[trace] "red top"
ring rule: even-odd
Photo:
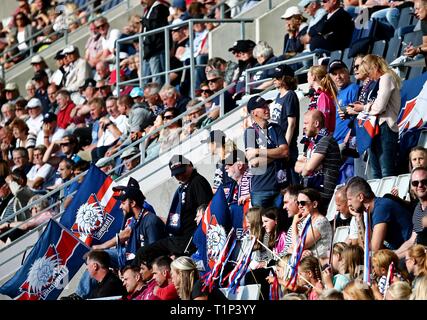
[[[59,128],[66,129],[67,127],[71,122],[71,118],[70,113],[71,115],[71,111],[75,106],[75,104],[74,103],[70,101],[66,108],[60,110],[57,116],[57,125]]]
[[[174,286],[172,282],[165,287],[161,288],[158,288],[157,293],[157,297],[161,299],[159,300],[175,300],[179,299],[179,297],[175,287]]]

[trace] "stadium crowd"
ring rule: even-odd
[[[218,24],[197,22],[190,31],[182,22],[192,18],[220,18],[220,11],[213,0],[201,2],[140,0],[145,9],[140,16],[132,16],[124,30],[113,29],[105,17],[94,12],[88,13],[67,3],[73,13],[66,27],[55,9],[56,2],[21,0],[9,24],[0,31],[0,58],[6,68],[25,60],[33,65],[34,75],[22,89],[13,82],[0,81],[1,126],[0,131],[0,229],[2,233],[13,230],[4,236],[0,234],[0,245],[7,244],[43,223],[68,206],[82,179],[73,182],[48,201],[39,201],[41,196],[71,180],[93,163],[115,178],[157,157],[220,117],[220,97],[208,98],[231,83],[236,84],[224,94],[224,113],[235,110],[244,93],[247,81],[269,80],[251,87],[256,93],[272,86],[279,92],[273,101],[256,94],[247,101],[243,151],[238,150],[222,131],[212,131],[206,140],[211,154],[219,156],[212,187],[185,156],[175,154],[168,163],[172,176],[179,182],[167,219],[161,220],[147,204],[137,181],[130,179],[128,185],[118,188],[122,211],[129,220],[117,237],[93,247],[86,257],[87,268],[75,293],[62,299],[80,299],[119,296],[127,300],[211,299],[218,302],[226,299],[217,282],[213,290],[204,290],[204,281],[209,270],[196,230],[207,214],[206,208],[216,193],[223,190],[231,214],[239,221],[237,231],[242,248],[254,238],[249,268],[241,284],[260,284],[260,299],[387,300],[426,299],[427,289],[427,149],[418,146],[403,156],[406,165],[397,162],[399,131],[397,124],[401,103],[401,79],[384,58],[373,54],[358,54],[351,66],[338,59],[324,59],[319,65],[285,64],[247,76],[246,69],[313,53],[323,56],[350,46],[360,2],[333,0],[303,0],[296,6],[289,6],[281,18],[285,21],[283,53],[277,54],[266,41],[238,40],[228,50],[235,56],[233,61],[208,56],[208,33]],[[83,52],[71,44],[56,53],[57,68],[50,69],[40,54],[30,55],[28,38],[35,30],[77,28],[74,18],[87,19],[91,32]],[[368,0],[364,5],[385,29],[396,29],[401,7],[414,6],[416,19],[420,20],[424,43],[417,47],[408,44],[403,54],[413,56],[427,52],[426,36],[427,4],[426,0],[382,2]],[[196,98],[190,99],[190,77],[188,71],[171,72],[166,79],[158,74],[165,70],[165,42],[162,34],[145,36],[142,45],[136,42],[122,47],[120,54],[120,70],[115,69],[115,40],[172,24],[171,70],[190,64],[192,56],[196,62]],[[409,172],[411,176],[408,196],[400,199],[397,187],[383,197],[376,196],[366,179],[379,179]],[[378,132],[368,146],[361,146],[362,137],[356,127],[358,119],[374,117]],[[302,67],[307,68],[309,106],[302,106],[295,90],[303,78],[295,73]],[[297,283],[288,283],[289,261],[302,244]],[[373,256],[369,284],[364,280],[364,252],[368,247]],[[122,86],[119,93],[116,86],[119,73],[121,81],[146,77],[142,87]],[[128,148],[118,157],[110,158],[145,135],[144,157],[138,147]],[[50,31],[43,31],[43,39],[37,39],[37,53],[56,39],[48,38]],[[325,218],[330,202],[335,202],[338,211],[331,222]],[[339,227],[348,227],[348,236],[342,241],[333,241]],[[241,9],[228,12],[229,17],[252,7],[258,1],[246,1]],[[366,244],[364,212],[368,215],[371,238]],[[14,51],[18,56],[6,62],[12,53],[6,48],[18,44]],[[32,209],[15,216],[18,210],[34,202]],[[189,32],[194,34],[194,48],[189,47]],[[62,208],[48,206],[59,199]],[[142,65],[139,60],[140,46],[144,52]],[[124,245],[118,255],[118,242]],[[184,113],[178,122],[173,119]]]

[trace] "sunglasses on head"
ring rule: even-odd
[[[303,207],[307,205],[309,203],[311,203],[311,201],[306,201],[302,200],[304,201],[297,201],[298,206],[303,206]]]
[[[420,180],[413,180],[411,183],[412,186],[414,187],[418,187],[420,184],[424,186],[427,186],[427,179],[424,179]]]

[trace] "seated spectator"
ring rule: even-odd
[[[14,148],[15,143],[12,129],[8,126],[4,126],[6,127],[0,127],[0,141],[1,159],[7,161],[11,166],[13,157],[12,155],[12,151]]]
[[[171,278],[171,266],[172,260],[167,256],[159,256],[154,260],[152,264],[153,272],[153,278],[156,283],[156,285],[153,291],[154,295],[161,300],[175,300],[179,299],[177,291]]]
[[[35,81],[36,85],[36,95],[35,97],[39,99],[41,101],[43,113],[45,113],[49,111],[49,105],[50,105],[47,92],[47,89],[49,85],[49,81],[47,73],[43,70],[38,70],[34,75],[32,79]]]
[[[80,56],[78,48],[73,45],[68,45],[62,52],[69,61],[69,67],[68,71],[65,76],[64,90],[65,89],[70,92],[75,92],[79,90],[79,87],[83,85],[86,79],[90,77],[90,72],[91,70],[89,64],[82,58]]]
[[[43,156],[47,148],[43,145],[39,145],[34,148],[33,155],[33,166],[27,174],[27,185],[33,190],[37,190],[41,191],[46,190],[46,187],[53,183],[54,175],[54,168],[50,164],[43,162]]]
[[[16,117],[25,121],[25,122],[29,119],[28,110],[25,108],[27,104],[27,101],[23,98],[19,99],[17,99],[16,104],[15,111]]]
[[[58,127],[57,122],[57,118],[56,114],[50,112],[43,115],[43,123],[42,130],[38,133],[36,141],[36,145],[40,145],[49,146],[52,141],[56,141],[61,139],[65,133],[64,129]]]
[[[168,84],[165,84],[160,91],[159,94],[164,105],[165,109],[177,109],[178,113],[180,114],[186,111],[186,106],[187,104],[190,100],[190,98],[183,96],[178,92],[176,88]]]
[[[5,93],[5,97],[7,101],[13,104],[15,104],[17,99],[21,96],[20,95],[19,89],[16,83],[14,82],[8,82],[5,87],[4,89]]]
[[[427,18],[427,14],[426,9],[427,5],[426,1],[422,0],[420,1],[414,1],[415,16],[421,23],[423,36],[421,45],[414,47],[411,43],[406,47],[403,54],[410,57],[414,57],[418,54],[422,54],[427,62],[427,48],[426,27],[425,29]]]
[[[31,161],[32,163],[32,159],[29,159],[29,154],[28,150],[24,147],[17,147],[19,148],[15,148],[12,152],[13,154],[13,158],[14,166],[12,167],[12,171],[18,169],[22,171],[26,174],[28,173],[32,166]],[[33,149],[31,149],[32,153]]]
[[[128,293],[122,297],[122,300],[141,300],[142,293],[146,288],[144,281],[142,280],[142,276],[140,272],[141,267],[137,266],[133,266],[127,265],[129,266],[125,266],[121,272],[121,276],[123,285]]]
[[[25,108],[28,110],[28,113],[30,117],[26,120],[26,123],[29,129],[29,133],[35,136],[39,135],[37,134],[42,131],[43,124],[43,120],[42,105],[40,100],[36,98],[32,98],[34,99],[29,100]]]
[[[224,81],[225,86],[229,85],[233,80],[234,74],[237,68],[238,68],[238,64],[232,61],[228,61],[228,62],[223,59],[219,57],[215,57],[208,60],[205,70],[206,75],[209,71],[213,70],[217,70],[223,73]]]
[[[161,130],[159,138],[160,146],[160,154],[171,149],[172,148],[179,145],[180,141],[180,136],[182,129],[182,120],[180,119],[172,122],[174,118],[176,118],[179,114],[178,109],[173,108],[169,109],[166,109],[163,116],[164,124],[168,126]]]
[[[306,36],[308,39],[308,33],[312,26],[313,27],[326,13],[326,12],[324,8],[322,8],[320,0],[301,0],[298,4],[299,7],[303,8],[304,12],[309,16],[307,33],[306,34],[302,39],[302,43],[304,44],[308,44],[308,41],[305,40]]]
[[[188,103],[186,107],[189,113],[183,118],[184,120],[183,128],[180,139],[183,140],[188,137],[193,133],[200,129],[202,123],[204,119],[205,110],[204,106],[200,104],[200,100],[196,99],[191,99]]]
[[[112,177],[113,180],[116,180],[119,176],[113,171],[115,167],[115,163],[114,159],[107,160],[109,159],[107,157],[103,157],[96,162],[96,166],[102,171],[106,174]]]
[[[161,131],[157,130],[163,125],[163,115],[159,114],[154,122],[152,126],[149,126],[145,128],[144,132],[147,137],[144,142],[145,144],[145,149],[146,153],[145,158],[145,162],[147,162],[155,158],[159,155],[160,149],[160,145],[159,141],[160,133]],[[158,131],[155,133],[153,132]]]
[[[120,36],[121,32],[117,29],[112,28],[105,17],[102,16],[97,18],[94,22],[95,26],[99,33],[101,38],[102,49],[102,53],[97,55],[95,59],[99,62],[105,62],[110,63],[113,61],[115,53],[115,42]]]
[[[65,82],[65,77],[64,77],[66,72],[65,67],[66,66],[65,61],[65,55],[62,54],[62,50],[61,50],[56,53],[56,54],[54,58],[56,62],[57,69],[53,73],[49,80],[51,84],[56,84],[59,88],[59,86],[63,86],[64,80]]]
[[[72,112],[75,107],[75,105],[71,99],[70,94],[67,90],[62,89],[56,93],[56,100],[58,109],[56,113],[57,115],[57,123],[58,127],[65,130],[66,129],[70,126],[72,115],[71,117]]]
[[[162,113],[163,113],[164,109],[163,102],[159,94],[159,93],[161,89],[159,84],[154,82],[150,82],[152,83],[147,83],[144,87],[144,95],[145,99],[154,115],[157,116]]]
[[[1,126],[5,126],[10,125],[16,116],[15,111],[15,105],[10,103],[4,103],[1,108],[2,118],[3,118],[1,122],[0,123]]]
[[[52,71],[49,68],[46,62],[42,56],[38,54],[34,55],[33,55],[31,59],[31,64],[35,73],[41,70],[42,70],[48,75],[49,79],[50,79],[52,75]]]
[[[282,59],[274,56],[273,48],[265,41],[261,41],[253,48],[253,56],[257,59],[258,65],[256,66],[261,66],[276,62]],[[256,81],[266,80],[273,77],[274,68],[269,68],[271,69],[266,69],[258,71],[253,75],[253,80]],[[252,87],[256,87],[256,89],[265,89],[273,85],[273,80],[269,80],[261,83],[252,85]]]
[[[19,61],[20,61],[27,57],[29,53],[28,51],[29,49],[30,43],[28,40],[32,34],[31,21],[27,15],[23,13],[19,13],[14,16],[14,24],[16,29],[13,35],[14,39],[18,45],[19,53]]]
[[[138,166],[140,162],[140,151],[139,149],[135,147],[131,147],[125,151],[120,155],[120,159],[122,159],[124,166],[123,170],[121,172],[122,174],[126,172],[128,172],[132,170]]]
[[[95,81],[104,80],[107,82],[109,82],[111,73],[110,72],[109,65],[107,62],[101,61],[97,63],[95,68],[96,72],[94,78]]]
[[[12,131],[15,138],[15,147],[18,148],[22,147],[28,150],[29,159],[32,160],[32,155],[33,149],[35,146],[36,140],[34,135],[30,134],[29,133],[29,129],[25,121],[18,118],[16,118],[11,124]]]
[[[25,85],[25,89],[27,93],[27,96],[24,98],[27,100],[31,100],[29,99],[35,98],[36,90],[36,84],[35,80],[31,79],[27,81]]]
[[[97,29],[95,24],[93,20],[92,22],[89,23],[89,30],[90,34],[85,45],[85,53],[84,58],[90,66],[90,67],[94,69],[96,67],[97,63],[97,57],[101,54],[102,50],[102,45],[101,36]]]
[[[91,152],[97,145],[99,137],[98,138],[98,133],[100,126],[100,119],[104,116],[106,115],[105,102],[101,97],[96,97],[89,101],[91,124],[92,122],[91,135],[92,140],[90,145],[84,147],[82,148],[86,151],[90,151]]]

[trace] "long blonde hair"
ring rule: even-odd
[[[415,287],[410,297],[410,300],[427,300],[427,276],[425,275],[426,276],[419,277],[416,282]]]
[[[262,238],[262,227],[261,212],[261,208],[253,207],[249,209],[247,215],[246,213],[246,218],[250,226],[249,230],[250,234],[255,236],[258,240],[262,241],[261,236]],[[261,246],[258,242],[255,242],[255,244],[253,248],[253,250],[258,250],[262,247]]]
[[[365,283],[361,280],[359,279],[355,279],[348,283],[344,289],[343,288],[343,293],[351,297],[351,300],[375,300],[375,298],[372,289]]]
[[[390,285],[390,286],[387,291],[387,294],[390,295],[391,300],[407,300],[410,298],[411,292],[411,287],[407,282],[403,281],[397,281]]]
[[[373,69],[377,69],[380,73],[384,74],[389,73],[392,77],[398,89],[402,88],[401,87],[401,80],[394,70],[391,69],[386,60],[382,57],[377,55],[369,54],[363,58],[362,63],[366,65],[367,70]]]
[[[190,257],[185,256],[181,256],[174,260],[171,264],[171,269],[178,273],[180,281],[178,292],[179,297],[183,300],[191,300],[191,293],[193,289],[195,281],[199,279],[199,276],[196,264],[193,261]]]
[[[321,88],[330,95],[331,95],[335,103],[337,103],[337,93],[338,91],[336,86],[331,78],[327,72],[326,68],[323,66],[319,65],[317,66],[312,66],[309,70],[309,71],[319,83]]]

